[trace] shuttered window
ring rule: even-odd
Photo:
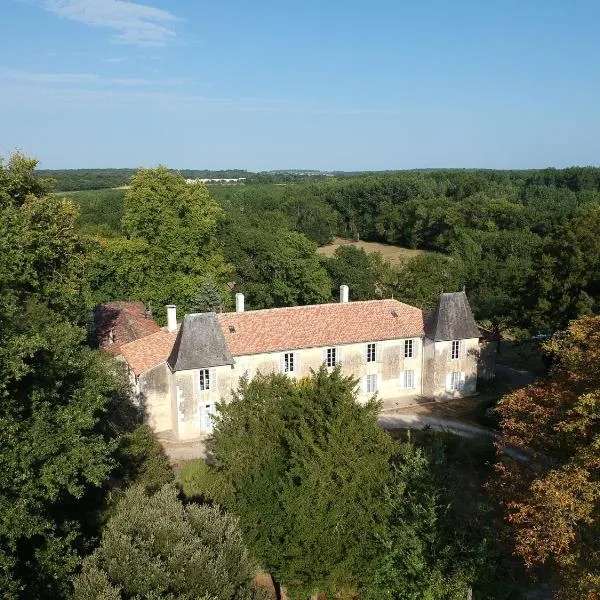
[[[401,384],[404,389],[414,389],[415,385],[415,375],[414,370],[404,370],[401,375]]]
[[[377,377],[376,373],[371,375],[367,375],[366,378],[366,392],[369,393],[373,393],[377,392]]]
[[[210,373],[209,369],[200,369],[199,374],[199,387],[200,391],[207,391],[211,389],[210,384],[211,386],[210,377]]]
[[[463,374],[459,372],[452,372],[450,375],[449,387],[450,391],[458,391],[462,390],[464,378]]]

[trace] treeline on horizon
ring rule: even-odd
[[[442,175],[446,173],[477,173],[493,179],[504,179],[516,184],[522,183],[527,184],[536,182],[545,185],[555,185],[572,189],[583,183],[597,189],[600,181],[600,167],[579,167],[513,170],[433,168],[398,170],[366,171],[326,171],[293,169],[256,172],[240,169],[211,170],[207,169],[171,169],[186,178],[219,178],[226,179],[245,178],[247,184],[260,183],[286,183],[316,181],[332,178],[382,176],[411,173],[420,173]],[[137,168],[98,168],[96,169],[36,169],[37,175],[42,178],[49,178],[54,180],[53,190],[58,192],[114,188],[128,185]]]

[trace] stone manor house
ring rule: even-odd
[[[475,322],[465,292],[441,293],[434,312],[425,316],[422,310],[392,299],[348,302],[348,286],[340,286],[340,303],[245,311],[243,294],[236,294],[236,312],[186,314],[178,325],[175,306],[168,306],[168,326],[162,329],[147,315],[141,302],[115,302],[102,305],[95,312],[100,345],[126,362],[136,394],[145,411],[148,422],[160,437],[173,440],[188,440],[209,435],[212,431],[216,403],[230,398],[241,377],[280,372],[295,378],[307,376],[323,364],[331,369],[340,364],[343,373],[358,379],[358,401],[365,401],[375,394],[386,403],[393,401],[395,405],[410,404],[421,398],[439,398],[470,395],[476,391],[480,332]]]

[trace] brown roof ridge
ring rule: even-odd
[[[217,317],[226,315],[252,313],[253,314],[265,313],[273,311],[290,310],[298,310],[322,307],[327,307],[340,306],[340,307],[360,305],[376,303],[392,302],[404,306],[415,309],[420,310],[412,305],[405,303],[393,298],[381,298],[383,299],[360,300],[354,300],[347,302],[335,302],[305,305],[300,305],[277,307],[262,309],[250,309],[242,312],[232,311],[217,313]]]

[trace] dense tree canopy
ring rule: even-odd
[[[391,441],[376,423],[378,404],[372,401],[363,406],[357,403],[354,390],[356,382],[341,375],[339,369],[330,374],[323,368],[313,376],[296,382],[282,375],[257,376],[250,382],[244,382],[230,404],[220,406],[213,446],[218,471],[228,484],[226,505],[238,516],[248,544],[263,566],[294,595],[356,587],[363,573],[374,559],[377,546],[377,533],[382,531],[385,509],[383,491],[388,479]]]
[[[268,595],[254,585],[255,566],[244,545],[236,520],[218,509],[200,505],[182,505],[173,486],[165,486],[153,494],[148,495],[141,486],[133,486],[128,490],[104,529],[100,545],[83,563],[83,570],[74,580],[75,600],[115,599],[134,598],[139,600],[165,598],[173,600],[266,600]]]
[[[550,378],[516,391],[503,399],[497,408],[502,424],[501,448],[507,446],[516,447],[531,455],[531,462],[519,462],[506,457],[498,464],[495,485],[507,508],[510,522],[514,532],[516,550],[530,567],[545,565],[557,577],[563,598],[597,598],[600,581],[600,317],[586,317],[572,323],[564,334],[557,335],[547,345],[547,351],[552,353],[553,365]]]
[[[164,305],[175,304],[188,311],[198,290],[208,275],[223,288],[229,272],[220,252],[216,234],[217,219],[221,216],[220,207],[209,197],[205,186],[201,184],[187,184],[183,177],[163,167],[155,169],[141,169],[134,176],[125,197],[122,227],[126,238],[97,238],[92,284],[97,290],[96,299],[141,299],[152,307],[159,318],[164,317]]]
[[[6,598],[62,597],[68,594],[68,578],[97,528],[107,489],[143,470],[145,445],[127,449],[138,424],[137,412],[130,403],[127,383],[115,361],[86,347],[86,324],[90,294],[85,275],[85,247],[75,230],[78,211],[73,203],[45,193],[45,186],[33,177],[34,161],[16,154],[0,172],[0,301],[0,588]]]

